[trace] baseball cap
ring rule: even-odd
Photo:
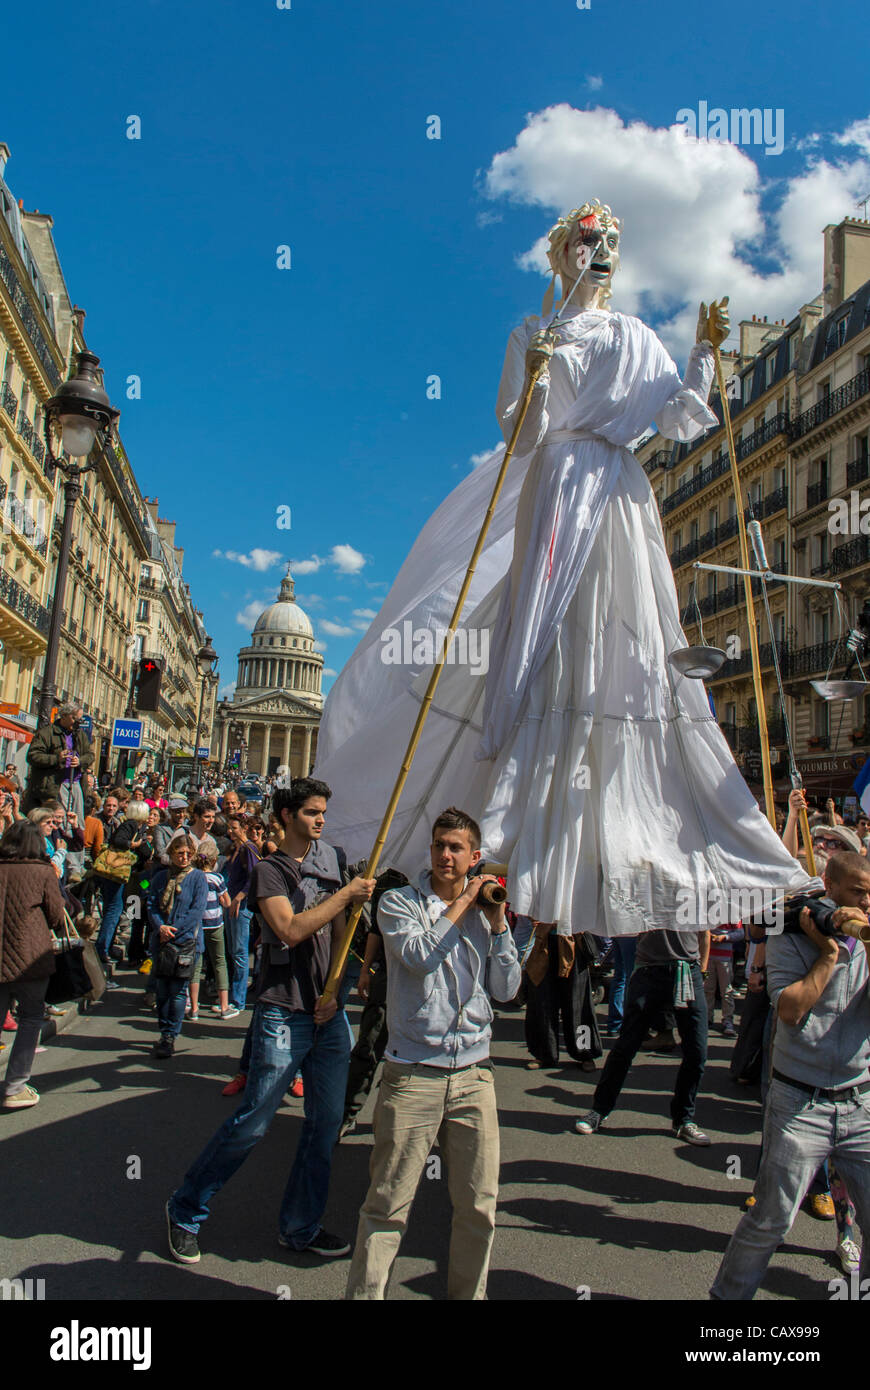
[[[820,838],[836,840],[842,843],[843,848],[859,853],[863,851],[863,845],[857,833],[848,827],[840,825],[831,826],[826,824],[820,824],[813,827],[811,834],[814,841]]]
[[[168,810],[187,809],[188,803],[186,798],[178,796],[169,797],[168,806]]]

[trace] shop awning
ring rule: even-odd
[[[14,723],[7,719],[0,716],[0,737],[26,744],[30,743],[33,737],[33,733],[22,726]]]

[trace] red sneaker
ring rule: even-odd
[[[295,1098],[302,1098],[304,1094],[303,1082],[301,1077],[296,1077],[290,1087],[290,1095]]]
[[[245,1073],[239,1072],[222,1090],[222,1096],[234,1096],[245,1090],[247,1077]]]
[[[18,1030],[18,1025],[11,1013],[12,1012],[7,1011],[5,1019],[2,1026],[2,1031],[9,1031],[14,1032]]]

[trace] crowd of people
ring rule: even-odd
[[[287,1093],[304,1098],[306,1116],[278,1217],[281,1244],[327,1259],[351,1255],[347,1298],[383,1299],[417,1186],[436,1139],[448,1168],[453,1217],[447,1297],[484,1298],[498,1198],[499,1131],[490,1048],[493,1000],[524,1009],[529,1068],[556,1066],[562,1046],[584,1071],[595,1073],[610,1042],[589,1110],[573,1126],[580,1137],[594,1136],[611,1115],[638,1050],[681,1053],[669,1112],[674,1138],[694,1146],[710,1145],[694,1118],[717,1008],[721,1036],[735,1041],[731,1071],[735,1083],[762,1083],[763,1119],[757,1178],[710,1294],[716,1299],[751,1299],[803,1201],[819,1217],[837,1222],[836,1254],[846,1274],[858,1271],[870,1190],[870,1029],[866,954],[857,936],[870,908],[870,818],[847,824],[831,802],[809,814],[817,872],[823,874],[833,935],[802,907],[796,929],[770,935],[757,921],[732,921],[704,930],[658,930],[608,941],[580,931],[570,937],[486,897],[494,876],[479,872],[480,829],[472,818],[454,806],[433,817],[430,859],[413,883],[391,868],[370,879],[324,836],[331,789],[310,776],[274,788],[266,811],[226,785],[170,796],[160,774],[98,791],[78,707],[65,705],[31,744],[26,789],[10,765],[0,815],[0,1014],[14,1037],[0,1094],[4,1110],[28,1108],[41,1099],[30,1079],[48,1009],[46,994],[63,934],[71,929],[91,944],[102,973],[90,998],[114,988],[120,963],[138,972],[141,1006],[156,1015],[155,1061],[170,1062],[185,1021],[195,1024],[208,997],[211,1019],[232,1020],[253,1005],[233,1076],[223,1088],[239,1105],[186,1170],[165,1205],[170,1257],[185,1265],[200,1261],[199,1233],[214,1197],[265,1133]],[[380,1065],[368,1191],[354,1242],[323,1229],[333,1150],[355,1127]],[[331,990],[330,970],[350,909],[363,909],[344,975]],[[803,857],[797,826],[806,796],[794,791],[778,829],[793,856]],[[353,987],[363,1008],[355,1041],[343,1009]]]

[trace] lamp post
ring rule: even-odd
[[[194,747],[194,776],[198,785],[197,769],[199,758],[199,743],[206,684],[209,677],[213,672],[219,656],[213,649],[210,636],[206,636],[205,643],[197,653],[196,660],[201,679],[201,689]]]
[[[97,435],[109,436],[121,413],[110,405],[110,401],[97,376],[100,358],[85,350],[78,354],[75,372],[44,405],[44,435],[48,459],[47,472],[52,479],[56,468],[64,474],[65,503],[48,638],[44,662],[38,714],[40,724],[48,722],[56,697],[56,676],[65,589],[71,542],[72,521],[76,502],[82,491],[81,478],[84,473],[97,470],[98,460],[87,462]],[[51,440],[52,425],[60,434],[62,450],[69,458],[57,458]]]

